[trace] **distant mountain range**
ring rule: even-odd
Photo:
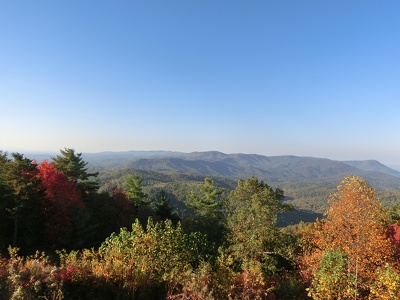
[[[374,181],[382,176],[394,185],[398,182],[400,187],[400,172],[390,168],[374,160],[352,161],[339,161],[321,158],[290,156],[267,156],[252,154],[227,154],[215,151],[186,153],[163,151],[130,151],[126,152],[83,153],[83,157],[93,168],[108,169],[130,168],[157,171],[173,171],[214,176],[220,176],[235,179],[244,178],[255,176],[270,182],[291,182],[329,178],[338,178],[353,174],[363,176]]]
[[[255,176],[274,187],[278,187],[283,189],[288,200],[293,202],[296,207],[321,212],[326,209],[326,201],[330,193],[334,192],[341,179],[351,174],[361,176],[368,181],[382,199],[388,203],[397,202],[400,195],[400,172],[390,168],[375,160],[351,161],[339,161],[322,158],[289,156],[267,156],[252,154],[227,154],[215,151],[186,153],[165,151],[128,151],[121,152],[82,153],[83,159],[89,163],[89,167],[99,170],[100,174],[118,170],[138,170],[156,172],[165,174],[178,173],[224,178],[235,181]],[[54,155],[41,156],[35,155],[36,160],[47,159]]]
[[[375,160],[349,161],[339,161],[322,158],[291,156],[266,156],[254,154],[227,154],[215,151],[185,153],[168,151],[127,151],[123,152],[82,153],[84,160],[88,162],[91,168],[102,169],[119,169],[124,168],[167,172],[171,171],[209,176],[218,176],[236,180],[255,176],[267,182],[275,183],[290,183],[306,181],[323,181],[340,179],[350,174],[362,176],[371,184],[379,187],[400,189],[400,172],[386,166]],[[45,154],[26,155],[37,160],[49,159],[55,155]]]

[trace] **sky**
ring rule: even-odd
[[[145,150],[168,150],[186,152],[215,150],[227,153],[252,153],[266,155],[299,155],[344,160],[374,159],[391,166],[400,166],[400,1],[259,0],[247,1],[208,0],[84,1],[18,1],[0,0],[0,149],[9,152],[55,152],[66,147],[82,152]]]

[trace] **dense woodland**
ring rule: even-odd
[[[272,187],[256,177],[240,180],[232,187],[232,182],[205,177],[199,185],[175,186],[184,195],[186,208],[179,210],[171,204],[171,192],[159,186],[150,193],[143,189],[143,178],[136,173],[124,174],[123,180],[110,181],[100,189],[99,173],[90,171],[80,154],[71,149],[65,149],[49,161],[35,162],[18,153],[0,153],[0,298],[9,299],[400,299],[400,206],[396,204],[383,207],[373,188],[361,177],[350,175],[342,179],[334,193],[326,200],[328,209],[323,217],[314,221],[287,226],[278,226],[278,219],[283,213],[293,209],[281,189]]]

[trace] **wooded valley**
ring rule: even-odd
[[[313,299],[400,299],[400,173],[375,162],[338,162],[325,159],[302,158],[290,156],[272,157],[239,154],[229,155],[217,152],[193,153],[147,152],[131,160],[109,153],[104,158],[76,153],[73,149],[65,148],[56,155],[41,161],[31,159],[19,153],[0,152],[0,293],[4,299]],[[140,153],[124,153],[129,156]]]

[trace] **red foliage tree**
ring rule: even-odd
[[[38,167],[39,172],[37,176],[41,178],[43,187],[45,191],[45,195],[42,200],[41,205],[41,212],[44,218],[44,222],[46,237],[52,248],[57,248],[59,238],[65,238],[72,229],[73,226],[71,217],[74,210],[81,210],[84,206],[81,193],[77,188],[76,184],[72,181],[62,172],[57,172],[54,164],[44,161]]]
[[[133,217],[134,211],[133,207],[129,201],[129,199],[125,192],[125,191],[120,188],[114,188],[112,192],[112,198],[113,198],[118,209],[117,224],[118,228],[125,227],[129,226],[133,221]]]
[[[387,236],[391,242],[395,247],[396,253],[395,251],[396,260],[400,261],[400,226],[398,223],[394,223],[389,226],[386,233]]]

